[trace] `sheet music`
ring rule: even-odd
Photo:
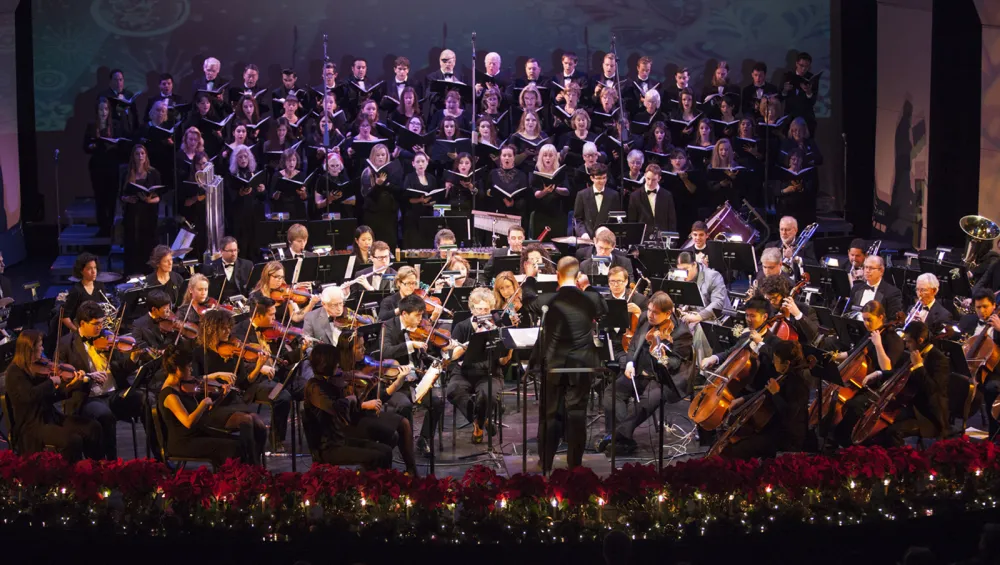
[[[304,258],[300,257],[296,259],[296,264],[293,273],[292,284],[297,284],[299,281],[300,271],[303,263],[303,259]]]

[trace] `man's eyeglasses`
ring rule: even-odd
[[[380,260],[389,260],[390,256],[391,255],[383,255],[381,256],[373,256],[373,259]]]

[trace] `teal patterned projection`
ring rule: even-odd
[[[323,33],[329,34],[329,57],[342,66],[347,56],[366,56],[372,76],[381,78],[388,56],[406,55],[418,75],[434,69],[436,50],[445,47],[455,49],[464,68],[471,66],[470,32],[477,31],[479,59],[489,50],[501,53],[505,72],[525,57],[538,57],[546,74],[556,70],[554,51],[573,50],[581,57],[581,67],[595,74],[612,32],[616,33],[621,61],[633,61],[640,53],[654,58],[654,75],[662,78],[669,64],[690,67],[696,88],[708,73],[707,60],[729,60],[732,80],[744,84],[752,59],[768,63],[771,77],[789,65],[793,50],[806,50],[814,56],[813,72],[825,71],[817,115],[829,116],[830,62],[830,0],[507,0],[503,2],[475,2],[391,0],[283,0],[260,2],[241,0],[37,0],[33,1],[36,108],[36,122],[40,131],[63,131],[69,121],[91,106],[80,95],[107,85],[103,75],[98,82],[97,70],[118,67],[125,71],[127,87],[134,91],[155,85],[154,72],[170,72],[178,82],[178,92],[188,97],[190,83],[206,54],[222,59],[224,76],[231,77],[247,61],[259,65],[264,82],[275,87],[281,67],[294,66],[309,85],[318,83]]]

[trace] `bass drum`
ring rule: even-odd
[[[733,208],[729,202],[724,202],[707,221],[709,240],[729,239],[733,236],[739,236],[743,242],[752,244],[756,243],[760,235],[758,230],[743,218],[737,210]],[[681,248],[685,249],[693,246],[693,241],[689,238]]]

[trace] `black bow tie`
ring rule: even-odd
[[[656,188],[652,190],[646,190],[647,195],[655,195],[657,192]]]
[[[235,263],[223,263],[223,267],[227,269],[232,268],[235,266]]]
[[[446,78],[452,78],[454,75],[454,73],[443,73],[445,79]]]
[[[85,337],[81,336],[81,338],[85,344],[89,344],[91,345],[96,341],[97,337]]]
[[[875,286],[867,285],[865,287],[865,290],[869,290],[873,292],[877,291],[876,290]]]
[[[930,307],[922,304],[920,308],[921,311],[929,311],[930,309]]]
[[[600,191],[594,190],[595,196],[603,196],[603,191],[604,190]]]
[[[978,320],[977,325],[977,327],[984,327],[989,323],[985,320]]]

